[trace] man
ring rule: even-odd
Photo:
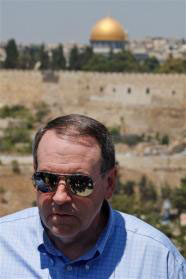
[[[4,279],[35,278],[74,278],[106,279],[110,278],[123,279],[168,279],[186,279],[186,262],[166,236],[154,228],[133,216],[114,211],[109,205],[107,201],[112,195],[114,190],[116,175],[114,147],[107,129],[100,122],[85,116],[73,114],[57,118],[47,124],[44,128],[40,129],[36,135],[33,147],[34,170],[33,180],[36,191],[38,208],[32,208],[1,218],[0,225],[0,278]]]

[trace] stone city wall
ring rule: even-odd
[[[134,74],[112,73],[100,73],[70,72],[66,71],[56,72],[22,71],[14,71],[0,70],[0,106],[7,104],[22,104],[30,107],[34,104],[43,101],[49,104],[53,110],[54,114],[58,115],[64,113],[82,113],[95,117],[110,126],[121,125],[123,132],[136,133],[149,133],[154,132],[167,133],[173,136],[185,133],[185,124],[186,116],[185,112],[186,106],[186,75],[173,74],[169,75],[165,74]]]
[[[0,70],[0,106],[8,105],[21,104],[31,108],[36,104],[42,101],[50,105],[54,117],[61,114],[72,113],[79,113],[86,114],[104,122],[108,126],[113,127],[120,126],[123,133],[142,133],[146,134],[158,132],[161,136],[167,134],[175,140],[186,139],[186,75],[146,74],[124,74],[72,72],[67,71],[54,73],[52,72],[26,71],[16,71]],[[185,167],[186,156],[182,155],[166,156],[159,155],[155,156],[135,155],[122,152],[117,154],[117,158],[123,171],[124,179],[134,179],[139,180],[142,174],[146,174],[156,185],[162,185],[167,183],[173,186],[179,184],[180,178],[185,177]],[[20,164],[26,168],[27,163],[21,161]],[[6,165],[7,156],[1,161]],[[28,163],[28,171],[30,172],[31,163]]]

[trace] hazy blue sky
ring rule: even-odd
[[[71,42],[88,43],[91,29],[97,20],[109,14],[118,20],[129,33],[129,38],[143,38],[147,36],[160,36],[167,37],[186,38],[186,0],[123,0],[97,0],[57,0],[0,0],[0,40],[7,40],[11,38],[15,38],[17,42],[30,43],[39,43],[43,42],[48,43]]]

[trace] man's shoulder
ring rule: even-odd
[[[137,243],[142,243],[139,245],[144,246],[152,247],[152,249],[159,251],[163,251],[167,253],[172,253],[175,257],[180,259],[183,260],[183,259],[176,248],[174,245],[166,235],[159,230],[140,219],[132,215],[126,214],[121,212],[115,211],[116,217],[116,226],[120,230],[124,228],[126,232],[127,236],[127,239],[130,243],[130,240]]]
[[[0,218],[0,226],[16,223],[23,222],[30,222],[31,219],[33,219],[37,218],[38,214],[38,208],[36,207],[31,207],[33,208],[28,208],[11,214],[9,215],[4,216]]]

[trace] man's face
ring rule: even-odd
[[[95,139],[91,137],[77,137],[73,138],[68,136],[59,135],[58,136],[54,130],[49,130],[44,135],[39,143],[37,155],[38,161],[38,167],[37,171],[44,171],[53,173],[64,174],[80,173],[92,177],[95,184],[92,194],[86,197],[81,197],[71,194],[67,191],[65,182],[62,178],[58,185],[57,190],[53,193],[43,193],[37,190],[37,202],[41,218],[44,224],[49,229],[49,234],[55,237],[60,238],[65,241],[72,240],[79,236],[84,232],[89,230],[93,232],[96,226],[99,222],[100,214],[100,210],[103,200],[111,197],[114,186],[114,176],[111,171],[103,177],[100,175],[101,161],[100,148]]]

